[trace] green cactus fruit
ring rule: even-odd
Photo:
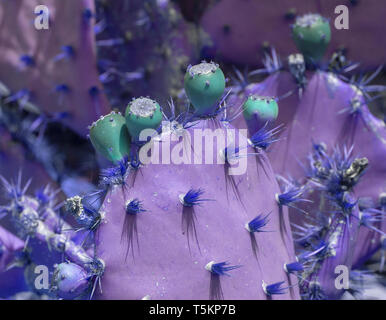
[[[141,131],[145,129],[156,129],[160,126],[162,119],[162,114],[160,106],[157,102],[149,98],[139,97],[141,98],[133,99],[127,106],[125,115],[127,127],[131,136],[134,141],[138,141]]]
[[[107,115],[103,116],[89,127],[90,131],[89,135],[92,143],[96,151],[114,163],[118,162],[130,153],[130,137],[126,127],[125,118],[119,113],[113,111]]]
[[[225,78],[223,73],[217,64],[213,63],[202,62],[202,63],[192,66],[188,69],[185,75],[184,82],[185,91],[188,97],[195,109],[197,115],[208,115],[214,111],[215,104],[222,96],[225,89]]]
[[[250,95],[243,105],[243,113],[244,117],[247,121],[254,120],[256,116],[258,120],[263,123],[267,122],[271,122],[276,120],[278,116],[278,106],[277,101],[270,97],[264,97],[256,95]]]
[[[331,39],[331,31],[329,23],[327,19],[323,17],[318,14],[307,14],[297,18],[292,30],[292,35],[296,45],[299,50],[305,57],[307,62],[311,63],[315,63],[321,60],[324,54]]]

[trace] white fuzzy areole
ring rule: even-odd
[[[248,97],[253,100],[266,101],[268,103],[274,100],[274,98],[273,97],[265,96],[261,96],[257,94],[252,94]]]
[[[302,27],[310,27],[315,24],[323,18],[318,14],[306,14],[296,19],[296,25]]]
[[[205,269],[211,272],[212,271],[212,267],[215,262],[214,261],[210,261],[205,267]]]
[[[217,65],[213,63],[202,62],[199,64],[195,65],[190,68],[189,73],[192,75],[198,75],[209,74],[216,71],[218,67]]]
[[[264,281],[263,279],[262,281],[262,286],[263,290],[266,295],[269,295],[269,292],[268,294],[266,287],[267,289],[267,285]]]
[[[296,53],[298,54],[293,54],[289,55],[288,60],[289,64],[304,64],[304,56],[301,54]]]
[[[130,103],[130,113],[131,113],[135,116],[145,117],[149,117],[153,116],[157,108],[156,103],[154,100],[147,98],[137,98]]]

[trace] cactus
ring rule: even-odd
[[[331,32],[328,20],[319,15],[315,14],[309,14],[297,18],[292,30],[292,35],[294,39],[296,45],[299,50],[309,62],[313,62],[316,63],[320,61],[324,54],[331,39]]]
[[[278,106],[276,101],[270,97],[263,97],[255,95],[250,95],[246,100],[243,105],[243,114],[244,118],[248,125],[249,131],[255,133],[260,129],[265,126],[266,123],[274,122],[278,116]]]
[[[12,259],[12,255],[13,255],[18,251],[24,248],[24,243],[23,241],[6,230],[4,228],[0,227],[0,269],[2,273],[6,270],[8,264],[10,263]]]
[[[73,263],[62,263],[56,266],[52,280],[52,287],[57,293],[61,297],[65,299],[72,299],[79,296],[86,290],[89,285],[88,280],[89,276],[85,270],[78,265]]]
[[[116,2],[82,0],[64,11],[62,5],[47,0],[38,4],[48,5],[50,12],[50,30],[36,30],[33,25],[35,2],[18,4],[5,1],[0,8],[2,18],[0,72],[0,180],[3,190],[0,209],[0,299],[341,299],[347,292],[356,297],[365,297],[361,283],[372,284],[376,278],[362,266],[379,249],[380,273],[385,263],[385,162],[386,124],[372,115],[368,107],[385,87],[370,84],[381,73],[381,66],[371,75],[351,76],[359,64],[347,62],[346,57],[361,61],[365,71],[380,61],[378,21],[371,32],[360,23],[369,11],[377,15],[382,11],[370,1],[365,8],[359,3],[350,5],[350,31],[363,39],[358,50],[358,41],[333,27],[334,2],[324,4],[281,1],[282,14],[269,9],[276,1],[265,7],[250,1],[199,1],[196,12],[187,12],[191,0],[177,3],[194,26],[184,21],[175,4],[167,0],[126,1]],[[185,69],[188,59],[199,61],[199,55],[245,66],[243,73],[236,69],[230,85],[218,63],[203,61]],[[343,265],[349,270],[350,289],[338,289],[335,285],[335,267]],[[49,287],[36,287],[36,268],[43,265],[49,268]],[[254,65],[262,54],[264,67],[250,72],[245,64]],[[210,33],[214,41],[211,49],[201,26]],[[284,64],[279,55],[296,52]],[[72,26],[60,20],[68,15],[72,17]],[[289,40],[292,33],[293,43],[283,40],[284,27]],[[23,183],[21,171],[31,179]],[[84,139],[89,124],[89,141]],[[268,40],[279,50],[271,49]],[[260,83],[250,82],[265,77]],[[13,179],[20,166],[19,177]]]
[[[10,133],[6,130],[0,129],[1,136],[0,139],[0,162],[1,160],[0,174],[9,180],[14,178],[15,173],[21,168],[24,172],[28,172],[30,177],[32,178],[31,185],[32,189],[36,190],[43,185],[48,184],[55,188],[57,186],[48,174],[42,165],[35,161],[31,161],[24,151],[22,146],[14,142]],[[3,204],[3,197],[1,197],[0,204]]]
[[[305,161],[312,140],[318,143],[323,143],[331,149],[337,144],[341,146],[355,144],[353,152],[366,156],[371,164],[356,191],[357,196],[364,197],[372,197],[373,201],[377,201],[384,185],[380,178],[385,169],[380,158],[385,150],[385,128],[383,123],[372,115],[368,109],[364,95],[356,85],[343,82],[330,73],[317,72],[308,82],[308,86],[298,106],[294,106],[295,114],[293,121],[286,130],[287,140],[282,140],[273,148],[272,152],[276,152],[276,156],[272,160],[278,173],[290,172],[294,176],[301,176],[305,171],[298,165],[298,161]],[[299,144],[299,140],[306,136],[311,132],[308,144]],[[284,158],[276,158],[280,153]],[[328,109],[322,106],[329,106]]]
[[[0,173],[9,180],[13,179],[18,170],[29,172],[32,179],[31,186],[35,190],[47,184],[55,188],[62,187],[62,191],[69,196],[79,188],[90,189],[90,183],[84,180],[88,170],[95,170],[96,164],[93,154],[92,147],[88,145],[88,141],[84,139],[60,123],[63,114],[48,116],[40,111],[36,106],[28,102],[9,100],[10,90],[0,82],[3,94],[0,98],[1,118],[0,116],[1,144],[0,148],[2,164],[0,168]],[[79,162],[88,163],[80,168]]]
[[[106,299],[141,299],[149,296],[153,299],[205,299],[212,298],[259,299],[280,297],[285,299],[298,297],[296,290],[288,291],[288,287],[296,284],[296,277],[284,272],[283,265],[294,260],[291,236],[288,232],[287,208],[280,209],[275,200],[275,194],[280,192],[264,151],[247,153],[247,171],[244,175],[236,176],[229,175],[232,161],[242,156],[243,146],[235,140],[223,150],[214,146],[213,155],[221,154],[222,164],[189,164],[187,156],[181,164],[142,164],[131,188],[123,188],[118,185],[108,188],[102,207],[104,218],[97,231],[99,240],[97,252],[106,264],[106,270],[102,280],[103,293],[97,296]],[[174,118],[185,120],[162,131],[138,151],[139,156],[151,146],[162,145],[171,138],[171,148],[178,146],[176,137],[184,137],[180,145],[184,153],[190,150],[196,155],[205,150],[187,137],[193,137],[193,130],[225,129],[224,124],[217,119],[223,111],[221,100],[222,92],[216,89],[215,99],[209,100],[213,93],[206,90],[203,82],[202,94],[210,96],[205,101],[211,101],[213,105],[192,103],[200,112],[199,116],[195,112]],[[264,291],[262,281],[270,286],[279,281],[287,284],[279,291]],[[149,108],[143,103],[136,106],[141,114]],[[159,160],[171,155],[170,150],[162,150]],[[263,169],[252,157],[260,157],[265,164]],[[133,122],[126,122],[130,132],[137,129],[129,129]],[[233,249],[234,239],[238,239],[237,248]],[[286,226],[286,231],[279,231],[282,224]],[[190,67],[189,71],[201,65]],[[131,279],[125,283],[121,279]],[[192,277],[186,278],[188,272]],[[143,122],[142,129],[147,127]]]
[[[42,2],[14,3],[6,1],[0,5],[0,15],[2,19],[1,47],[0,98],[1,115],[0,120],[1,130],[7,134],[2,137],[2,148],[3,154],[0,174],[11,180],[19,169],[29,172],[32,179],[32,186],[35,190],[49,182],[54,187],[62,186],[69,195],[77,189],[73,181],[89,188],[90,182],[85,182],[85,175],[89,175],[90,169],[95,171],[96,163],[90,147],[85,147],[86,140],[81,136],[86,133],[86,124],[109,110],[105,96],[99,91],[89,89],[101,87],[95,65],[96,58],[94,49],[93,22],[85,23],[82,11],[87,8],[93,11],[93,1],[74,1],[65,9],[62,4],[47,0]],[[49,30],[36,30],[34,26],[34,10],[37,5],[46,5],[49,10]],[[57,13],[65,12],[67,17]],[[74,20],[71,24],[65,23],[69,20]],[[83,162],[83,167],[79,166],[79,161]],[[16,42],[11,36],[17,37]],[[12,15],[17,18],[9,19]],[[100,93],[91,95],[95,91]]]
[[[97,120],[90,128],[90,139],[95,149],[111,161],[116,162],[122,159],[125,155],[129,155],[129,138],[124,117],[118,113],[113,112]]]
[[[82,294],[85,295],[85,289],[91,290],[92,297],[99,277],[104,273],[104,262],[89,253],[88,242],[77,234],[73,229],[56,211],[54,199],[45,204],[41,201],[42,195],[36,198],[27,195],[28,183],[22,188],[20,174],[17,183],[13,184],[1,177],[3,187],[6,192],[9,202],[1,208],[3,216],[7,216],[12,223],[11,229],[20,235],[21,239],[26,240],[23,244],[23,255],[12,264],[16,266],[25,268],[25,280],[32,291],[36,291],[39,295],[46,294],[63,298],[76,298]],[[36,290],[34,286],[36,274],[32,271],[39,264],[43,264],[53,269],[53,276],[50,289]],[[75,270],[57,263],[62,255],[75,262],[77,266]],[[81,274],[83,282],[79,283],[79,274]],[[50,193],[44,195],[49,199]],[[87,274],[86,278],[82,277]]]
[[[141,131],[145,129],[157,129],[161,123],[162,117],[162,113],[159,104],[155,101],[148,98],[137,98],[139,99],[134,99],[127,106],[125,115],[127,127],[133,141],[138,141]]]
[[[384,164],[381,160],[385,153],[385,139],[386,129],[384,123],[372,115],[366,105],[374,99],[370,97],[370,93],[384,90],[384,87],[368,85],[379,74],[380,68],[372,75],[358,79],[348,78],[342,73],[353,68],[349,65],[335,70],[330,63],[330,73],[319,69],[313,74],[306,73],[303,59],[298,55],[289,57],[289,73],[274,68],[262,83],[245,85],[244,90],[233,98],[237,105],[242,104],[244,110],[248,110],[244,101],[248,101],[250,95],[275,95],[281,106],[280,110],[287,109],[286,114],[278,118],[287,126],[274,140],[278,140],[270,149],[269,156],[276,174],[290,176],[294,181],[290,182],[282,178],[291,205],[299,199],[290,197],[303,188],[303,199],[312,199],[313,203],[293,208],[290,212],[290,217],[295,226],[295,233],[300,235],[297,251],[306,263],[302,277],[301,292],[305,298],[340,298],[344,291],[335,289],[332,277],[335,267],[340,264],[345,264],[349,269],[360,266],[367,259],[380,247],[381,236],[384,235],[385,225],[384,214],[379,204],[385,185],[382,177],[385,171]],[[249,129],[250,139],[254,140],[254,133],[258,127],[271,140],[270,132],[263,125],[265,118],[258,115],[252,121],[248,116],[243,119],[237,118],[232,122],[236,127]],[[317,55],[304,52],[310,56],[310,60],[321,59],[322,49]],[[320,217],[331,209],[336,214],[326,214],[330,219]],[[309,220],[295,211],[311,215]],[[342,154],[339,148],[348,147]],[[307,159],[311,161],[311,169],[307,164]],[[314,151],[310,154],[311,146]]]
[[[111,105],[123,112],[128,100],[136,96],[146,96],[150,94],[159,101],[166,102],[170,97],[177,98],[180,94],[180,85],[188,60],[197,58],[196,48],[200,39],[195,34],[194,30],[185,22],[180,13],[170,1],[149,0],[145,1],[139,0],[122,2],[114,2],[98,0],[96,4],[97,11],[96,15],[98,30],[97,34],[98,66],[103,84]]]
[[[344,265],[350,271],[361,259],[375,248],[368,248],[364,235],[378,241],[383,232],[375,227],[383,218],[384,212],[377,210],[359,208],[357,199],[353,193],[353,188],[359,184],[368,163],[367,159],[353,159],[351,149],[342,151],[337,149],[330,155],[322,148],[315,148],[309,159],[308,171],[310,188],[321,191],[321,197],[326,201],[320,201],[319,212],[309,219],[310,223],[304,226],[297,226],[299,235],[298,244],[301,253],[298,258],[305,266],[305,271],[302,275],[301,291],[308,300],[314,298],[310,285],[314,290],[316,286],[321,298],[335,299],[341,297],[345,290],[337,288],[335,284],[335,267]]]
[[[222,0],[215,3],[207,8],[200,20],[200,25],[210,36],[218,56],[228,62],[240,65],[256,66],[261,64],[261,59],[267,46],[275,47],[284,57],[296,52],[296,46],[291,40],[290,25],[296,23],[296,18],[309,13],[317,13],[329,19],[331,26],[331,44],[326,54],[330,56],[336,51],[343,50],[350,61],[360,61],[363,68],[370,70],[376,68],[384,59],[383,54],[379,48],[386,46],[386,41],[382,35],[382,11],[386,6],[375,0],[363,1],[356,1],[355,5],[348,2],[337,1],[274,0],[267,4],[262,2],[254,1]],[[335,12],[335,8],[340,5],[346,5],[349,10],[349,30],[342,30],[334,27],[335,19],[339,16]],[[363,41],[357,42],[358,37]],[[189,0],[194,4],[196,0]]]
[[[0,226],[0,298],[5,298],[12,294],[26,289],[24,282],[23,270],[15,268],[16,269],[8,269],[13,260],[17,255],[24,247],[24,242],[20,239]]]
[[[185,75],[184,83],[185,85],[185,91],[189,99],[193,105],[197,114],[207,114],[212,111],[207,109],[211,109],[223,94],[225,87],[225,78],[221,69],[215,63],[209,63],[203,62],[195,66],[189,67]]]
[[[0,80],[6,84],[11,90],[11,96],[38,105],[41,112],[49,116],[60,113],[68,114],[61,121],[78,133],[84,136],[88,124],[109,111],[109,106],[106,98],[101,92],[101,86],[95,66],[97,60],[95,47],[94,28],[95,20],[88,18],[83,14],[85,11],[94,12],[94,4],[92,0],[72,1],[64,5],[52,0],[24,2],[20,4],[8,1],[3,2],[0,7],[0,16],[3,16],[2,33],[2,43],[0,50],[3,54],[0,63]],[[49,30],[36,30],[34,26],[34,10],[37,5],[46,5],[49,10]],[[91,88],[99,88],[99,94],[93,95]],[[13,42],[10,36],[17,36],[19,40]],[[67,21],[71,21],[70,25]]]

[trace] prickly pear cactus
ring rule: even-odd
[[[347,272],[360,265],[378,249],[381,238],[384,233],[381,229],[384,216],[383,208],[378,205],[374,208],[364,206],[355,195],[355,186],[360,185],[364,170],[368,163],[366,158],[353,158],[352,149],[339,150],[337,147],[334,151],[327,152],[324,145],[315,145],[314,150],[309,156],[309,163],[305,167],[308,173],[306,185],[309,191],[318,192],[319,198],[310,196],[319,207],[317,212],[314,208],[313,213],[305,217],[302,223],[294,224],[299,259],[306,266],[300,288],[303,295],[309,299],[336,299],[341,297],[347,288],[343,288],[336,285],[336,272],[343,268]],[[383,221],[383,230],[385,226]]]
[[[174,117],[174,122],[162,125],[162,131],[155,131],[150,121],[158,111],[158,104],[149,99],[139,98],[128,104],[126,114],[131,113],[126,122],[130,132],[152,128],[152,140],[141,144],[136,136],[131,139],[131,159],[138,157],[141,165],[133,167],[133,161],[123,157],[120,174],[122,179],[117,183],[110,183],[101,209],[102,217],[97,233],[97,255],[104,261],[106,266],[102,281],[103,292],[97,294],[100,299],[220,299],[262,299],[279,297],[285,299],[298,298],[297,280],[294,269],[285,270],[284,266],[295,261],[286,207],[277,202],[280,191],[267,157],[263,150],[247,144],[246,136],[239,133],[222,146],[203,145],[195,132],[217,132],[219,138],[232,128],[226,121],[221,121],[224,109],[218,84],[211,92],[210,85],[219,81],[217,73],[221,71],[217,65],[204,62],[188,69],[185,79],[185,87],[189,95],[199,94],[208,95],[206,99],[192,100],[194,112]],[[207,163],[199,156],[209,150],[216,161]],[[103,179],[117,182],[115,171],[110,169]],[[243,170],[236,162],[245,159]],[[211,106],[206,102],[213,99]],[[192,74],[196,69],[201,72]],[[150,158],[143,155],[150,153]]]
[[[385,186],[382,178],[386,172],[386,167],[382,160],[386,151],[386,128],[384,123],[372,115],[367,106],[365,93],[355,84],[345,83],[332,73],[316,72],[308,82],[307,88],[298,106],[293,121],[288,127],[286,133],[287,138],[271,148],[273,152],[284,157],[275,157],[274,165],[280,173],[291,171],[293,175],[298,176],[305,172],[297,163],[298,160],[305,161],[312,142],[323,143],[329,148],[333,148],[337,145],[349,147],[354,144],[353,153],[359,156],[366,156],[370,164],[368,169],[356,191],[357,196],[371,197],[375,202],[383,191]],[[309,143],[298,143],[305,138]]]
[[[129,137],[124,118],[123,116],[115,112],[111,112],[110,114],[102,117],[90,126],[90,139],[95,149],[102,154],[109,160],[113,162],[117,162],[129,154]]]
[[[54,187],[56,185],[47,173],[42,165],[30,159],[26,156],[25,152],[21,146],[13,141],[11,135],[5,130],[0,129],[1,138],[0,139],[0,175],[9,180],[13,179],[16,173],[20,170],[22,170],[29,173],[29,177],[32,178],[31,187],[35,191],[45,184],[50,184]],[[0,204],[4,204],[4,198],[1,196]]]
[[[386,132],[385,122],[373,116],[368,107],[385,87],[371,84],[381,72],[381,66],[370,76],[352,76],[358,64],[348,62],[347,57],[361,62],[365,69],[373,68],[379,60],[381,22],[374,21],[372,29],[362,27],[367,12],[375,17],[383,12],[369,0],[366,8],[356,1],[350,1],[350,30],[356,37],[347,37],[347,31],[334,28],[334,9],[339,3],[273,1],[265,7],[254,1],[195,1],[195,11],[188,12],[193,2],[185,0],[177,4],[167,0],[121,1],[85,0],[60,4],[48,0],[43,2],[5,1],[1,4],[0,113],[0,299],[339,299],[347,293],[358,296],[365,271],[359,269],[379,248],[380,272],[384,269],[385,256],[386,204],[385,176]],[[216,56],[224,61],[255,65],[259,56],[263,55],[263,68],[243,73],[235,68],[231,86],[217,63],[204,61],[187,67],[187,60]],[[49,30],[35,30],[34,18],[44,18],[44,12],[33,12],[38,4],[49,8]],[[350,287],[340,289],[336,282],[337,271],[349,271]],[[41,283],[35,270],[47,270],[49,277]],[[201,26],[211,34],[214,45],[209,48]],[[279,56],[298,51],[283,61]],[[178,4],[190,23],[186,22],[178,10]],[[284,27],[290,41],[283,41]],[[266,77],[258,84],[249,81]],[[279,50],[268,50],[271,43]],[[333,51],[330,61],[324,58]],[[73,24],[64,23],[70,17]]]
[[[9,266],[12,262],[15,257],[24,247],[24,242],[20,239],[2,227],[0,225],[0,297],[2,298],[12,294],[27,289],[24,282],[23,269],[9,269]]]
[[[292,28],[292,35],[295,43],[299,51],[304,55],[308,62],[312,63],[316,63],[320,61],[324,54],[331,39],[331,31],[329,21],[325,18],[317,14],[308,14],[297,18],[295,23]]]
[[[273,123],[277,119],[278,115],[278,106],[277,101],[271,97],[266,97],[255,95],[249,95],[247,99],[243,105],[243,115],[246,122],[248,126],[250,132],[254,133],[265,126],[268,123]]]
[[[236,106],[241,106],[245,118],[237,117],[231,122],[238,128],[248,128],[252,141],[254,132],[260,128],[270,134],[276,134],[276,143],[270,148],[269,157],[283,187],[296,186],[303,189],[307,203],[291,205],[290,216],[294,231],[296,247],[299,260],[305,265],[301,287],[301,292],[304,297],[310,299],[335,299],[341,297],[345,290],[337,290],[334,284],[334,269],[340,265],[346,266],[349,270],[360,265],[379,249],[386,226],[382,204],[385,185],[384,181],[385,171],[384,163],[381,159],[385,157],[386,151],[385,139],[386,129],[384,122],[371,114],[367,105],[374,99],[369,94],[384,90],[383,86],[370,85],[382,68],[370,76],[348,79],[344,73],[353,69],[354,65],[345,64],[338,68],[332,59],[327,69],[320,60],[327,46],[307,46],[306,37],[299,37],[300,29],[296,27],[293,30],[295,41],[306,57],[300,54],[292,55],[287,59],[289,72],[285,71],[275,51],[264,60],[264,68],[250,74],[266,73],[270,75],[261,83],[244,85],[233,98]],[[249,116],[249,101],[257,96],[266,103],[264,107],[274,112],[275,108],[269,105],[265,96],[273,96],[275,101],[279,101],[280,107],[279,119],[274,124],[262,114],[255,112],[255,120]],[[310,20],[310,26],[303,25],[310,37],[316,34],[311,25],[324,22],[319,16],[309,15],[301,19]],[[305,70],[307,65],[312,68],[319,67],[315,72]],[[282,130],[277,126],[283,122],[286,128]],[[268,124],[274,128],[270,131],[265,130]],[[287,181],[284,176],[292,177]]]
[[[4,228],[0,227],[0,271],[3,272],[7,269],[6,268],[8,264],[12,259],[12,255],[19,250],[21,250],[24,246],[24,242],[6,230]]]
[[[27,193],[30,181],[23,186],[20,174],[15,184],[0,177],[8,202],[1,209],[2,224],[6,221],[11,222],[5,224],[9,230],[25,241],[17,240],[24,245],[23,251],[8,263],[7,269],[24,268],[25,283],[30,291],[40,296],[47,295],[51,297],[71,298],[91,296],[104,269],[104,263],[95,256],[92,249],[92,244],[89,240],[89,234],[82,232],[82,229],[75,229],[63,219],[59,212],[56,197],[56,192],[48,187],[38,191],[34,197]],[[35,268],[43,264],[53,275],[49,287],[36,288],[36,275]],[[64,257],[76,264],[78,269],[82,271],[82,275],[87,275],[82,284],[72,270],[61,264],[57,265]],[[16,240],[12,241],[17,244]]]
[[[98,66],[103,84],[111,105],[119,110],[128,100],[135,96],[145,96],[150,94],[164,104],[170,97],[177,98],[180,93],[180,86],[188,60],[198,58],[194,48],[199,45],[193,28],[185,22],[175,5],[168,1],[147,0],[123,1],[107,1],[97,0],[96,4],[97,10],[97,28],[96,41],[98,52]]]
[[[296,18],[311,13],[317,13],[329,19],[331,26],[331,44],[327,54],[331,55],[335,51],[339,49],[344,50],[348,58],[353,61],[360,61],[362,66],[367,69],[375,68],[384,61],[383,52],[379,48],[386,48],[386,41],[382,35],[383,26],[382,21],[382,10],[384,6],[380,7],[378,0],[358,1],[314,1],[292,0],[272,0],[269,4],[258,1],[223,0],[214,3],[213,6],[209,6],[203,14],[200,23],[203,28],[212,38],[213,46],[217,49],[218,55],[230,62],[237,64],[254,66],[259,64],[267,45],[274,47],[285,57],[296,51],[296,46],[291,40],[291,34],[288,30],[291,24],[295,24]],[[338,17],[342,12],[336,13],[335,8],[342,5],[346,5],[348,10],[349,30],[334,28],[336,18],[341,25],[342,20]],[[196,0],[190,0],[193,4]],[[362,41],[358,42],[359,37]]]
[[[217,296],[219,292],[213,282],[221,281],[224,297],[228,299],[261,299],[265,297],[260,285],[263,279],[268,283],[285,280],[288,284],[283,265],[294,260],[290,233],[280,234],[280,222],[283,218],[288,232],[289,228],[286,211],[280,212],[274,196],[280,190],[274,181],[272,169],[266,164],[265,170],[257,165],[255,159],[249,159],[247,173],[241,177],[231,178],[224,171],[224,165],[150,165],[140,169],[140,173],[136,177],[133,187],[128,190],[116,188],[108,194],[102,208],[105,217],[99,231],[99,254],[106,263],[106,273],[102,280],[103,298],[118,299],[140,299],[148,295],[155,299],[206,299],[212,297],[211,286]],[[230,272],[230,278],[220,275],[218,279],[204,268],[211,261],[218,263],[226,261],[233,265],[242,265],[239,269]],[[254,219],[259,214],[268,215],[267,233],[253,233],[246,230],[243,226]],[[191,196],[196,199],[191,203],[180,200]],[[202,129],[216,129],[203,122]],[[140,201],[141,209],[136,208],[135,201]],[[196,190],[205,190],[202,195]],[[283,298],[291,297],[288,293]],[[195,148],[193,152],[201,152]],[[215,153],[221,151],[214,149]]]
[[[93,16],[95,13],[94,2],[90,0],[69,0],[66,4],[50,0],[44,1],[5,1],[0,4],[0,16],[2,21],[0,50],[2,53],[0,61],[0,79],[12,90],[7,100],[11,101],[20,100],[38,105],[41,112],[50,115],[62,113],[67,115],[60,120],[79,133],[84,135],[87,131],[87,125],[109,111],[109,106],[106,98],[102,93],[102,88],[96,67],[96,52],[94,32],[95,20]],[[37,30],[33,23],[38,17],[34,10],[39,4],[47,7],[49,11],[49,29]],[[18,41],[11,40],[16,36]]]

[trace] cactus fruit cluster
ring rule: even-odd
[[[364,42],[347,40],[346,44],[333,26],[331,3],[272,0],[266,7],[254,1],[194,1],[198,9],[191,13],[192,1],[139,0],[123,1],[84,0],[60,4],[50,0],[25,2],[21,1],[3,1],[0,7],[0,133],[0,299],[62,299],[203,300],[340,299],[348,294],[358,298],[364,290],[364,282],[369,283],[385,270],[386,244],[386,130],[385,121],[371,113],[371,105],[382,97],[386,87],[372,84],[382,72],[378,49],[371,56],[356,47],[382,45],[367,28],[358,33]],[[37,30],[33,26],[35,7],[40,3],[50,8],[50,30]],[[365,21],[357,13],[359,8],[378,15],[371,0],[365,9],[361,3],[349,5],[353,14],[350,24],[357,31],[356,21]],[[262,68],[244,74],[235,68],[229,73],[226,61],[245,66],[257,65],[260,52],[263,56]],[[358,64],[348,62],[345,55],[363,62],[365,71],[373,69],[374,73],[356,75]],[[336,286],[337,271],[348,272],[350,286]],[[378,264],[376,272],[368,271],[364,264],[374,258]],[[201,27],[208,32],[213,41],[209,42]],[[216,62],[201,57],[214,57]],[[289,41],[282,41],[285,33]]]

